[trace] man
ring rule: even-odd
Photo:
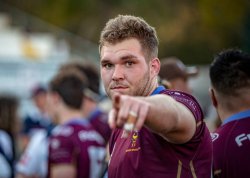
[[[210,67],[211,91],[211,96],[213,103],[222,122],[222,125],[212,134],[213,142],[213,171],[214,177],[226,177],[235,178],[242,177],[240,178],[249,177],[250,173],[249,164],[250,160],[250,156],[249,152],[250,148],[250,69],[250,56],[238,49],[229,49],[221,52],[215,57]]]
[[[100,76],[98,70],[92,63],[79,61],[79,62],[75,61],[75,62],[66,63],[60,67],[59,71],[72,70],[77,70],[81,72],[84,76],[88,77],[88,87],[84,90],[83,109],[82,107],[84,117],[88,119],[90,123],[94,128],[97,132],[99,132],[104,139],[106,144],[107,144],[111,134],[111,130],[108,124],[108,116],[107,111],[100,107],[99,102],[100,104],[100,97],[99,93],[100,83]],[[100,177],[107,171],[108,159],[109,155],[107,153],[107,157],[104,158],[102,162],[102,169],[100,172]]]
[[[86,79],[83,74],[76,70],[66,70],[68,71],[59,72],[52,80],[49,85],[48,106],[51,117],[58,119],[59,126],[53,129],[50,139],[49,152],[49,163],[48,177],[53,178],[96,178],[101,168],[101,162],[105,155],[105,142],[101,135],[93,128],[87,119],[83,118],[82,107],[84,94],[82,93],[87,86]]]
[[[182,61],[175,57],[168,57],[170,58],[165,58],[161,60],[161,68],[159,74],[159,76],[162,82],[163,85],[165,81],[166,82],[169,82],[170,86],[168,86],[170,89],[182,91],[190,94],[193,92],[192,91],[188,83],[188,79],[197,75],[198,73],[198,69],[195,67],[186,67],[183,63]]]
[[[111,97],[113,102],[113,107],[110,113],[109,124],[114,130],[110,139],[110,150],[111,156],[108,173],[109,178],[119,177],[120,178],[141,178],[145,177],[149,178],[174,177],[200,177],[207,178],[211,176],[212,145],[210,135],[203,121],[203,115],[200,107],[196,100],[190,95],[177,91],[170,91],[161,86],[158,86],[157,78],[160,68],[160,62],[158,58],[158,40],[154,28],[150,26],[141,18],[127,15],[121,15],[108,21],[101,34],[99,50],[100,50],[101,75],[107,95]]]
[[[47,107],[47,101],[46,103],[48,89],[41,85],[37,85],[32,91],[32,98],[40,112],[40,114],[33,115],[26,118],[23,131],[29,135],[30,135],[29,141],[26,143],[25,149],[21,155],[19,160],[16,165],[16,173],[15,177],[18,178],[33,178],[31,177],[43,178],[47,177],[48,157],[48,140],[52,130],[54,127],[53,118],[51,119],[48,118]]]
[[[25,149],[33,135],[38,131],[44,130],[42,131],[44,131],[48,129],[51,125],[51,121],[49,117],[48,117],[46,105],[47,88],[44,86],[40,84],[39,84],[33,87],[31,93],[31,98],[35,107],[36,111],[32,113],[27,115],[24,119],[22,126],[21,141],[21,152]]]

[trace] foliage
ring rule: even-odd
[[[250,5],[247,0],[223,0],[219,1],[213,0],[188,0],[184,1],[178,0],[174,1],[168,0],[102,0],[39,0],[34,1],[30,0],[9,0],[8,3],[61,28],[92,41],[97,44],[100,32],[108,19],[120,14],[131,14],[143,17],[147,21],[156,28],[160,41],[160,57],[172,56],[176,56],[180,58],[186,63],[206,64],[210,62],[214,54],[225,48],[237,46],[246,50],[250,50],[249,30],[250,26],[249,15],[249,9]]]

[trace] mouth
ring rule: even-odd
[[[120,92],[119,93],[123,92],[129,88],[130,87],[124,86],[115,86],[110,88],[112,89],[111,90],[116,92]]]

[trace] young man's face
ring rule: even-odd
[[[52,122],[58,124],[57,118],[58,119],[57,113],[58,103],[58,95],[57,95],[53,92],[49,91],[51,92],[48,92],[46,100],[48,114],[52,120]]]
[[[141,45],[137,39],[131,38],[132,39],[127,39],[118,43],[114,44],[105,44],[102,48],[100,53],[101,59],[101,75],[104,86],[107,93],[110,97],[116,92],[122,94],[138,96],[145,96],[150,94],[152,87],[152,80],[155,75],[155,71],[151,66],[152,60],[148,63],[145,58],[143,51],[141,49]]]

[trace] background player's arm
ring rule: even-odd
[[[51,178],[76,178],[76,169],[74,165],[72,164],[56,164],[51,167]]]
[[[17,178],[39,178],[39,176],[33,175],[31,176],[25,175],[21,173],[16,173],[18,174],[14,177]]]

